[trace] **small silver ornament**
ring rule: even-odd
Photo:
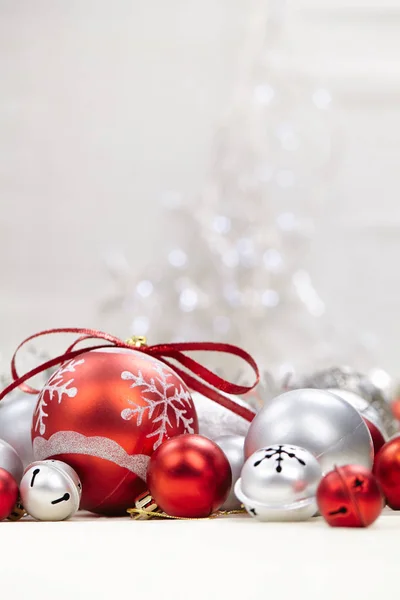
[[[327,389],[336,388],[356,393],[367,401],[378,413],[382,424],[389,437],[397,432],[398,426],[393,416],[390,404],[390,399],[388,391],[388,386],[384,387],[378,386],[374,378],[358,372],[350,367],[343,366],[329,368],[312,374],[301,377],[289,382],[290,389],[305,388]]]
[[[241,502],[237,498],[234,491],[234,487],[241,473],[244,462],[244,443],[245,439],[244,436],[232,435],[228,435],[224,436],[220,436],[213,441],[220,447],[226,456],[231,467],[232,475],[232,485],[230,493],[227,499],[221,507],[221,510],[226,510],[228,511],[238,509],[240,508]]]
[[[18,389],[7,395],[0,403],[0,438],[9,443],[15,449],[21,460],[24,467],[34,461],[31,434],[33,416],[37,402],[37,396],[25,393]]]
[[[371,468],[373,461],[373,449],[372,440],[368,428],[359,412],[343,399],[325,390],[309,389],[300,389],[287,392],[269,401],[257,415],[251,424],[245,442],[245,456],[248,457],[260,448],[275,444],[292,444],[309,450],[318,460],[325,474],[337,466],[351,464],[356,464]]]
[[[263,521],[294,521],[307,519],[317,514],[316,491],[322,476],[322,469],[316,458],[308,450],[295,446],[282,444],[269,446],[256,451],[246,461],[242,470],[241,477],[236,483],[235,490],[237,496],[251,516]]]
[[[250,423],[245,419],[208,398],[197,392],[192,392],[192,397],[196,410],[199,426],[199,433],[204,436],[214,441],[217,438],[223,435],[236,435],[245,436],[249,428]],[[229,397],[238,404],[253,410],[251,406],[241,398],[234,396]]]
[[[4,469],[10,473],[18,484],[20,483],[23,472],[23,464],[16,451],[11,445],[4,440],[0,439],[0,467]]]
[[[27,513],[37,520],[46,521],[60,521],[70,518],[78,511],[82,492],[82,486],[78,475],[69,465],[57,460],[46,460],[32,463],[25,471],[20,486],[21,501]]]

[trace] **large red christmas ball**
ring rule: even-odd
[[[364,467],[356,465],[348,465],[341,467],[337,467],[322,479],[317,490],[317,501],[319,510],[330,526],[337,527],[366,527],[372,524],[380,515],[384,505],[384,500],[378,482],[370,471]]]
[[[18,498],[18,487],[16,482],[12,475],[9,472],[2,468],[0,468],[0,520],[4,520],[10,515],[14,508],[17,502]]]
[[[388,505],[395,510],[400,510],[400,437],[396,436],[384,445],[379,452],[375,459],[374,466],[374,473],[377,478],[385,496]]]
[[[166,440],[182,433],[198,433],[197,417],[189,391],[179,376],[169,367],[155,358],[135,350],[113,348],[87,352],[61,366],[49,380],[41,392],[33,419],[32,437],[35,460],[54,458],[65,462],[75,469],[81,478],[83,490],[81,508],[104,514],[121,514],[134,504],[135,497],[146,488],[145,480],[150,455]]]
[[[212,441],[200,435],[182,435],[164,443],[156,450],[150,460],[147,478],[148,488],[157,505],[165,512],[171,516],[191,518],[207,517],[216,510],[220,508],[227,498],[231,488],[232,478],[231,467],[223,451]]]

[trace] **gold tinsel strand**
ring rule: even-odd
[[[227,511],[218,511],[210,515],[209,517],[195,518],[178,517],[169,515],[163,512],[148,511],[143,509],[132,508],[127,510],[127,513],[130,514],[131,518],[135,520],[139,520],[142,518],[148,518],[146,519],[155,518],[163,519],[182,520],[201,520],[199,521],[207,520],[233,515],[240,514],[244,514],[246,511],[242,509]]]

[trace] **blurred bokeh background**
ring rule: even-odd
[[[398,377],[400,283],[396,268],[400,249],[400,206],[398,195],[400,152],[400,2],[396,0],[187,0],[0,0],[0,270],[0,351],[4,359],[22,338],[40,329],[55,326],[92,326],[123,336],[146,333],[153,342],[175,339],[226,339],[248,348],[266,367],[307,369],[344,362],[362,369],[380,367]]]

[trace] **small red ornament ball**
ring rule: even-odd
[[[148,488],[157,505],[165,512],[171,516],[191,518],[207,517],[222,506],[229,494],[232,482],[231,467],[223,451],[212,441],[200,435],[181,435],[162,444],[151,457],[147,477]]]
[[[4,520],[10,515],[16,504],[18,499],[18,488],[17,484],[15,480],[9,472],[2,468],[0,468],[0,520]]]
[[[384,504],[384,500],[380,488],[376,479],[370,471],[364,467],[356,465],[350,465],[341,467],[337,467],[323,478],[317,490],[317,501],[320,512],[329,525],[336,527],[366,527],[372,524],[381,514]]]
[[[174,370],[157,359],[137,350],[113,348],[87,352],[64,364],[52,375],[40,394],[33,418],[32,432],[34,459],[38,461],[49,459],[58,459],[70,465],[78,474],[82,483],[82,495],[81,508],[98,513],[110,515],[125,514],[126,509],[132,506],[137,495],[146,490],[146,474],[150,456],[165,440],[184,433],[198,433],[198,424],[195,408],[187,386]]]
[[[375,459],[374,466],[374,473],[378,480],[388,504],[393,510],[400,510],[400,437],[395,437],[384,445],[379,452]]]

